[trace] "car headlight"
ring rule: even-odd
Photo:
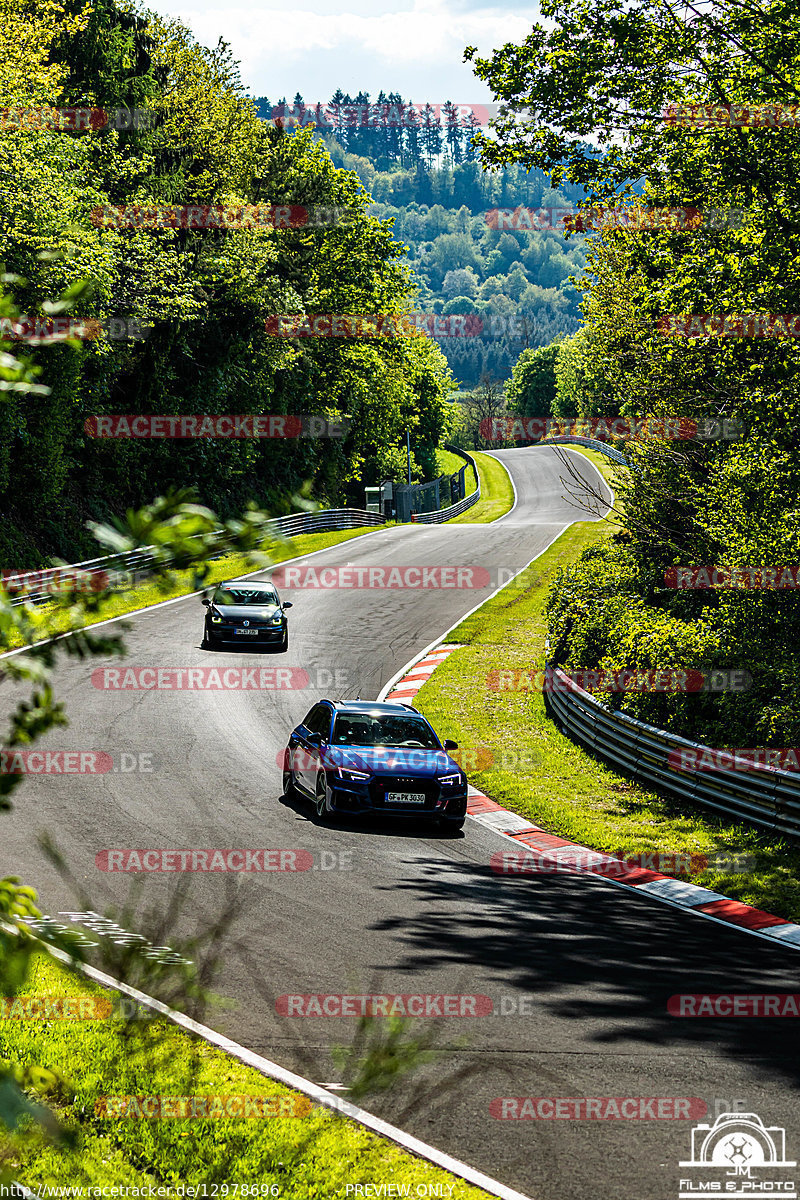
[[[352,770],[341,766],[337,766],[337,774],[341,779],[352,782],[367,782],[371,777],[369,773]]]
[[[461,782],[461,775],[458,773],[437,777],[438,782],[443,785],[454,785]]]
[[[281,625],[283,620],[282,616],[276,616],[271,619],[271,624],[275,626]]]
[[[212,623],[222,623],[223,618],[220,616],[211,615],[211,619]]]

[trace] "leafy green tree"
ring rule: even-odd
[[[658,648],[662,662],[694,653],[695,665],[746,667],[756,678],[750,693],[676,702],[671,716],[684,729],[736,744],[789,744],[797,734],[798,685],[791,652],[800,631],[797,600],[791,593],[765,590],[676,593],[663,586],[667,566],[707,562],[733,566],[794,562],[800,552],[800,521],[797,514],[800,347],[793,337],[665,337],[659,321],[680,314],[794,313],[798,311],[798,141],[780,117],[739,129],[719,122],[689,129],[662,116],[670,103],[753,108],[791,103],[800,92],[795,46],[800,14],[784,0],[769,0],[756,11],[736,2],[688,11],[669,0],[644,0],[633,8],[613,0],[591,13],[579,0],[544,2],[539,23],[521,46],[508,45],[476,64],[478,74],[517,114],[501,119],[496,140],[479,138],[485,160],[495,165],[517,163],[549,172],[553,186],[582,185],[593,202],[618,205],[636,199],[651,207],[696,207],[706,214],[737,212],[738,221],[708,219],[695,229],[605,229],[592,241],[584,290],[587,354],[576,356],[573,396],[601,376],[603,409],[634,417],[737,418],[745,435],[742,443],[641,439],[627,448],[634,469],[619,482],[624,506],[622,539],[576,568],[556,607],[572,658],[590,656],[581,665],[640,662]],[[663,716],[663,700],[645,697],[623,703]],[[620,577],[636,599],[618,600]],[[586,143],[589,135],[608,149],[602,154]],[[627,632],[633,610],[637,616],[633,641]]]
[[[510,381],[505,391],[509,410],[524,417],[548,417],[553,414],[556,395],[556,362],[562,343],[556,341],[549,346],[533,349],[525,349],[515,363]]]
[[[587,418],[600,415],[616,415],[617,410],[611,398],[607,395],[608,389],[602,373],[598,368],[597,353],[590,328],[585,325],[570,337],[565,339],[558,345],[554,366],[556,386],[553,408],[554,416],[571,418],[576,417]]]

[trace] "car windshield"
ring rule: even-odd
[[[332,745],[373,746],[410,746],[434,750],[440,749],[440,745],[429,726],[418,716],[397,714],[343,713],[336,716],[332,738]]]
[[[213,597],[213,603],[223,605],[236,605],[252,606],[278,605],[278,598],[276,592],[271,588],[241,587],[235,587],[227,585],[223,585],[216,590]]]

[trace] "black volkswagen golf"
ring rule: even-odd
[[[453,830],[461,829],[465,821],[468,789],[466,775],[447,752],[458,748],[454,741],[441,742],[429,722],[413,706],[399,702],[341,701],[323,700],[315,704],[301,724],[292,732],[283,759],[283,791],[288,797],[296,790],[312,800],[321,821],[333,813],[376,814],[420,818]]]
[[[292,602],[281,602],[274,586],[270,582],[230,581],[219,584],[209,596],[205,594],[202,602],[206,607],[203,647],[207,649],[224,642],[268,644],[275,645],[279,651],[287,651],[289,642],[286,610],[292,607]]]

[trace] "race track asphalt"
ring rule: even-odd
[[[51,866],[36,840],[46,830],[98,913],[124,904],[132,876],[97,870],[95,855],[108,848],[303,848],[312,852],[315,868],[303,872],[148,874],[142,879],[144,907],[162,914],[181,877],[189,888],[174,936],[188,936],[207,927],[227,902],[236,903],[239,913],[225,940],[216,991],[234,1004],[204,1019],[244,1045],[322,1084],[339,1080],[330,1047],[348,1043],[356,1026],[353,1017],[281,1017],[275,999],[285,994],[411,993],[489,995],[495,1007],[491,1017],[442,1018],[435,1028],[440,1057],[419,1078],[443,1089],[426,1101],[417,1082],[363,1106],[538,1200],[676,1200],[695,1120],[499,1120],[490,1115],[489,1102],[498,1097],[697,1097],[708,1106],[707,1122],[733,1105],[787,1130],[787,1157],[800,1158],[797,1019],[679,1019],[667,1014],[667,997],[680,992],[794,992],[798,953],[623,891],[605,881],[565,875],[506,877],[491,873],[490,856],[509,843],[469,818],[463,836],[445,837],[415,825],[343,822],[322,828],[304,803],[283,801],[277,759],[289,732],[321,695],[373,697],[402,666],[549,544],[568,523],[588,516],[567,500],[563,456],[553,449],[527,448],[497,453],[512,474],[518,499],[513,512],[492,525],[405,526],[366,535],[308,559],[318,568],[334,564],[488,567],[490,580],[478,589],[289,589],[291,644],[285,656],[234,648],[208,652],[200,649],[203,611],[197,596],[131,615],[124,667],[303,667],[311,686],[288,690],[121,690],[93,686],[93,672],[120,662],[62,660],[55,678],[71,724],[46,736],[46,748],[151,756],[152,771],[83,776],[49,775],[25,781],[1,827],[0,874],[16,874],[37,887],[42,910],[53,916],[87,906]],[[594,488],[599,476],[581,455],[567,455]],[[0,686],[6,710],[18,693],[7,679]],[[351,870],[326,869],[342,851]],[[142,910],[135,927],[149,936],[148,916]]]

